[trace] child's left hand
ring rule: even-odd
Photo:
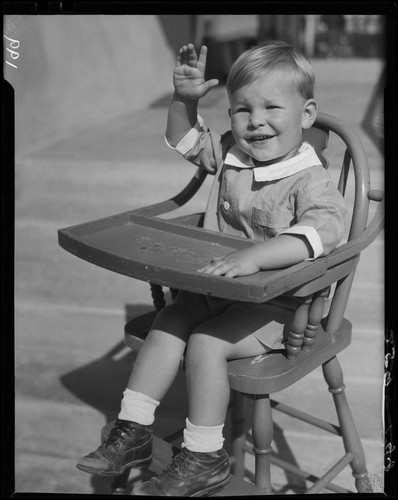
[[[225,256],[213,258],[211,263],[197,271],[207,274],[222,275],[226,277],[233,277],[251,275],[261,270],[280,269],[299,263],[311,257],[313,253],[312,248],[307,239],[296,235],[284,234],[255,244],[241,250],[235,251]]]
[[[246,249],[242,250],[236,251],[224,256],[213,258],[211,263],[197,271],[207,274],[220,275],[231,278],[239,276],[251,275],[259,271],[260,267],[256,263],[251,254],[250,249]]]

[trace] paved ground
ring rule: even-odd
[[[101,427],[118,413],[120,399],[134,356],[123,347],[122,336],[125,319],[150,309],[151,299],[147,284],[95,267],[69,254],[57,246],[57,229],[118,213],[163,199],[176,193],[194,170],[165,146],[162,138],[167,110],[160,100],[159,105],[119,116],[44,147],[29,156],[17,158],[16,173],[15,283],[16,427],[16,492],[40,493],[106,494],[110,481],[92,478],[74,468],[77,459],[97,445]],[[364,446],[370,472],[374,478],[382,474],[383,462],[382,409],[384,328],[383,308],[383,235],[362,255],[346,316],[354,323],[353,345],[340,357],[346,376],[347,392]],[[380,69],[379,61],[319,61],[314,63],[318,76],[318,94],[324,111],[338,115],[357,127],[372,91],[374,79]],[[333,440],[294,421],[290,423],[280,417],[278,424],[289,441],[290,450],[303,467],[317,471],[334,462],[342,447]],[[300,405],[335,422],[332,406],[319,371],[278,397],[282,401]],[[180,376],[158,411],[156,434],[164,437],[184,424],[186,406],[184,380]],[[216,90],[204,103],[202,112],[213,125],[223,128],[228,126],[224,90]],[[375,188],[383,186],[383,163],[376,149],[365,135],[361,133],[372,167],[372,181]],[[274,490],[294,493],[283,474],[275,470]],[[351,474],[344,472],[336,482],[352,490],[353,484]],[[191,205],[192,210],[201,209],[206,197],[204,193],[196,196]],[[281,445],[281,433],[276,433],[276,448]],[[335,146],[331,143],[331,160],[335,155]],[[248,455],[247,466],[252,469],[252,459]],[[334,176],[336,169],[332,163],[331,171]]]

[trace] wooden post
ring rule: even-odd
[[[253,433],[253,450],[255,454],[255,483],[257,487],[265,490],[265,494],[271,494],[270,459],[272,450],[271,446],[273,435],[273,429],[272,410],[269,395],[256,395],[255,398],[252,433]]]

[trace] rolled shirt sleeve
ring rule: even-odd
[[[195,125],[179,142],[175,147],[170,144],[166,136],[164,137],[167,146],[172,149],[184,156],[191,150],[197,141],[200,135],[204,130],[204,124],[203,120],[199,114]]]
[[[175,150],[190,162],[212,174],[219,170],[222,166],[226,152],[234,143],[232,135],[229,131],[222,135],[208,128],[200,115],[198,115],[196,124],[179,142],[175,147],[171,146],[165,137],[166,144],[171,148]]]
[[[299,235],[304,236],[307,240],[312,249],[313,253],[312,257],[305,260],[311,260],[315,259],[323,254],[323,246],[322,241],[319,234],[315,228],[311,226],[296,225],[278,234],[278,236],[282,234],[288,234]]]

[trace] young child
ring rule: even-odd
[[[246,51],[232,66],[227,82],[230,107],[231,130],[221,136],[208,128],[197,114],[198,100],[218,84],[217,80],[204,81],[207,47],[202,47],[198,56],[192,44],[181,47],[174,73],[175,92],[169,110],[166,135],[167,143],[188,160],[215,175],[204,219],[205,228],[256,240],[259,244],[214,259],[198,271],[232,278],[255,273],[261,269],[282,268],[327,254],[337,246],[342,236],[345,211],[344,201],[311,146],[303,141],[303,130],[311,127],[316,118],[317,108],[314,99],[314,74],[309,62],[292,47],[282,42],[269,42]],[[283,347],[284,335],[292,318],[292,310],[271,301],[263,304],[240,302],[180,291],[174,303],[160,311],[136,360],[122,400],[120,414],[106,441],[95,451],[80,460],[76,467],[86,472],[103,476],[119,475],[128,467],[142,467],[150,464],[154,413],[177,373],[181,356],[185,352],[189,407],[182,449],[161,475],[135,488],[132,494],[162,496],[200,496],[213,493],[229,482],[229,458],[223,447],[223,427],[230,395],[227,368],[228,360],[259,355]]]

